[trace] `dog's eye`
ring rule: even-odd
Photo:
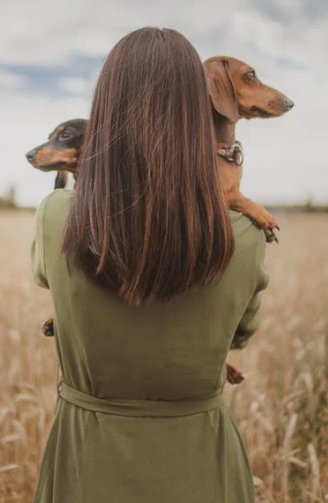
[[[246,74],[248,78],[252,80],[256,80],[257,78],[256,74],[254,70],[251,71]]]
[[[73,136],[70,132],[66,131],[63,131],[60,136],[61,139],[69,139],[73,137]]]

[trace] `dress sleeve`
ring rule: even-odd
[[[260,292],[264,290],[269,284],[269,278],[264,266],[264,259],[266,246],[266,242],[263,231],[261,234],[261,239],[258,248],[256,267],[255,286],[252,297],[245,311],[236,331],[231,345],[231,349],[242,349],[247,345],[250,338],[257,329],[259,325],[259,310],[261,302],[260,296]]]
[[[47,196],[41,203],[37,211],[34,229],[34,234],[31,249],[31,257],[32,273],[35,280],[37,284],[41,287],[45,288],[49,288],[46,270],[45,253],[44,225],[44,219],[46,207],[50,196]]]

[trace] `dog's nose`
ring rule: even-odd
[[[285,102],[288,109],[289,110],[293,108],[294,106],[294,102],[288,98],[286,98]]]
[[[36,154],[37,152],[37,150],[35,149],[34,149],[30,150],[30,151],[26,153],[26,157],[29,162],[31,162]]]

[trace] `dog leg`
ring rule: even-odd
[[[231,366],[232,365],[227,364],[226,366],[227,372],[227,381],[231,384],[239,384],[244,380],[244,376],[238,370]]]
[[[229,209],[235,210],[241,212],[247,216],[260,228],[264,230],[266,237],[267,241],[270,242],[274,241],[278,242],[274,229],[280,229],[274,217],[262,206],[247,198],[238,192],[231,192],[226,194],[226,198]]]
[[[42,327],[42,332],[45,336],[49,337],[50,336],[54,336],[54,320],[51,318],[45,322]]]

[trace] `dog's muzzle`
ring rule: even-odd
[[[28,152],[27,152],[25,156],[26,156],[27,160],[30,162],[32,162],[37,152],[37,149],[33,149]]]

